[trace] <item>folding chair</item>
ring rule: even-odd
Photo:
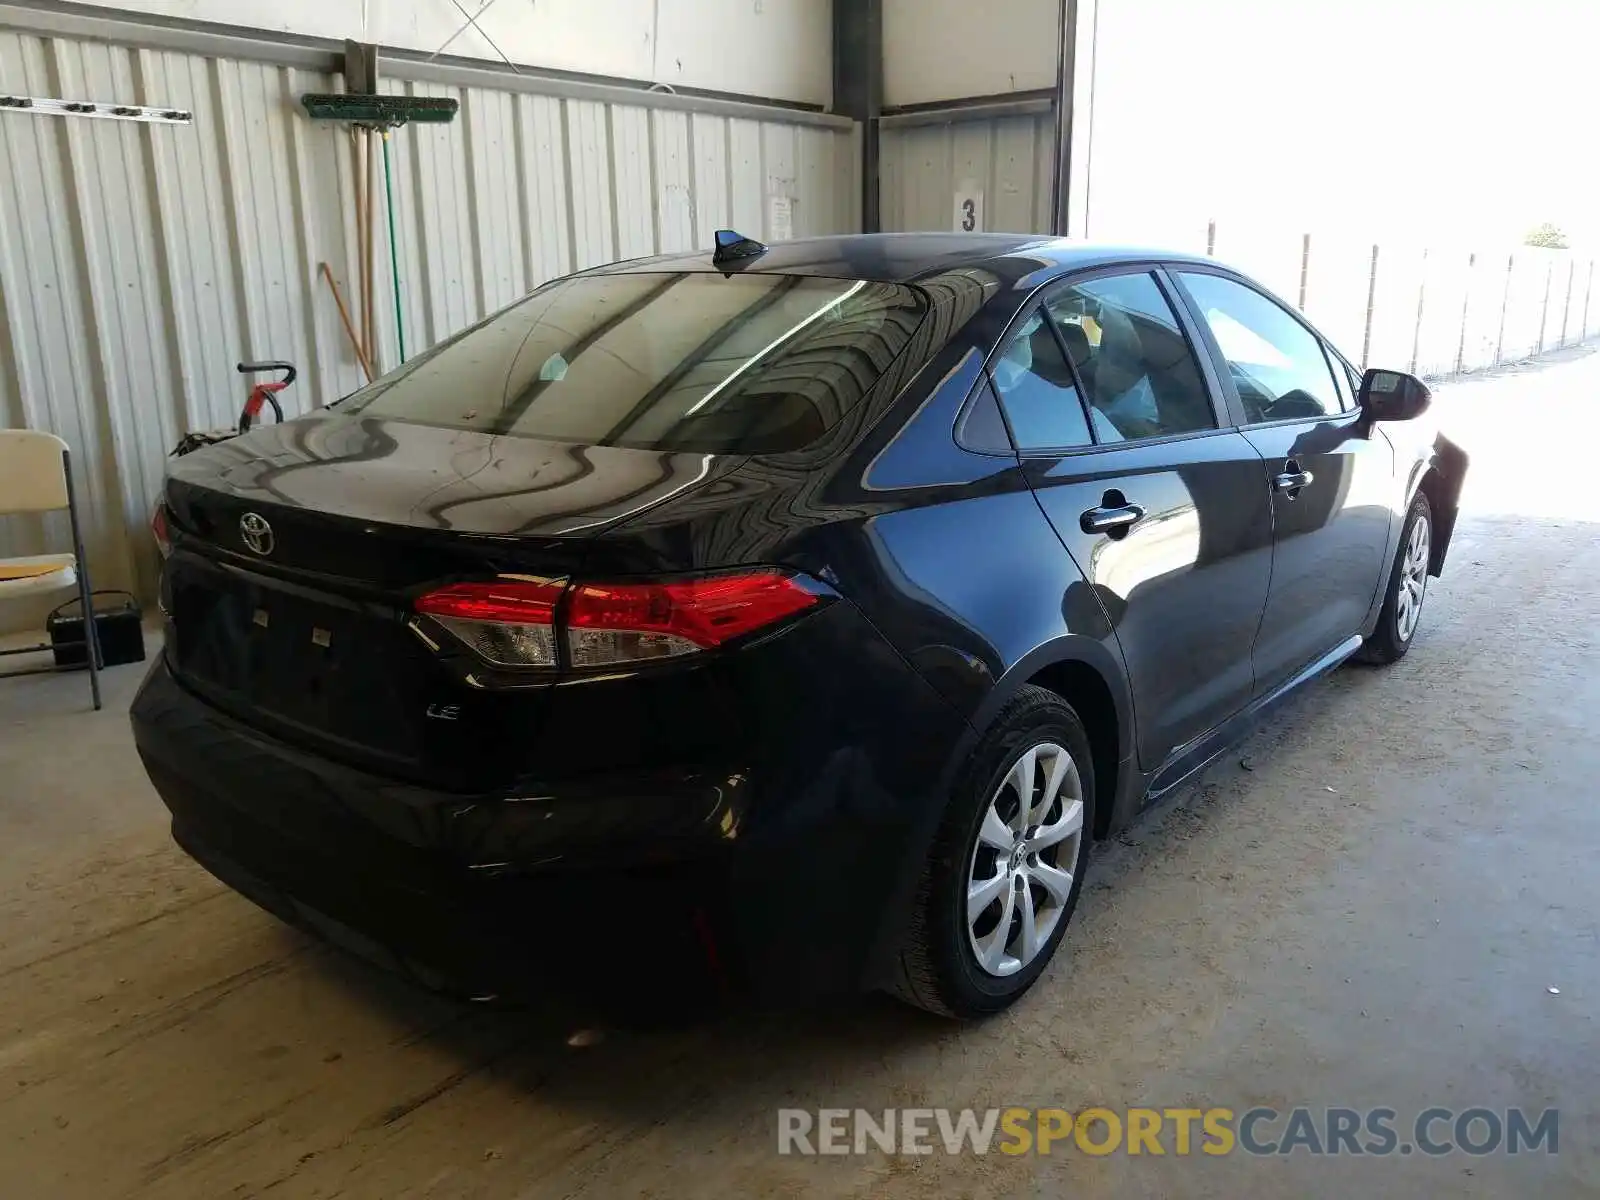
[[[102,662],[70,464],[70,452],[66,442],[52,434],[41,431],[0,429],[0,516],[67,510],[69,514],[73,553],[0,558],[0,601],[76,587],[84,617],[85,641],[48,643],[14,649],[0,649],[0,655],[29,654],[69,647],[85,647],[94,708],[102,709],[98,675]],[[0,673],[0,678],[78,669],[77,665],[49,666]]]

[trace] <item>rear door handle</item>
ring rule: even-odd
[[[1313,482],[1314,476],[1312,472],[1296,468],[1294,463],[1289,463],[1290,469],[1275,476],[1273,482],[1276,491],[1287,493],[1292,500],[1299,490]]]
[[[1087,534],[1105,533],[1129,527],[1145,516],[1145,509],[1137,504],[1126,503],[1118,506],[1102,506],[1085,511],[1080,518],[1080,528]]]

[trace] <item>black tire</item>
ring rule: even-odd
[[[1428,542],[1432,543],[1432,520],[1431,507],[1425,494],[1419,491],[1408,511],[1391,567],[1378,623],[1372,635],[1366,639],[1358,656],[1362,661],[1377,664],[1392,664],[1406,654],[1420,624],[1420,615],[1408,633],[1403,631],[1399,618],[1401,589],[1405,578],[1403,567],[1417,522],[1426,522]],[[1422,591],[1415,602],[1420,609],[1425,598],[1427,574],[1423,572]]]
[[[925,865],[915,903],[902,940],[895,981],[888,990],[907,1003],[941,1015],[966,1019],[1002,1011],[1028,990],[1050,962],[1074,913],[1090,857],[1094,829],[1095,782],[1088,738],[1076,713],[1056,693],[1026,685],[1004,708],[979,743],[956,782]],[[967,890],[979,828],[997,790],[1026,751],[1043,743],[1052,743],[1067,750],[1081,782],[1083,818],[1068,897],[1052,930],[1035,956],[1012,975],[996,976],[980,966],[966,920]],[[1069,865],[1058,858],[1056,865],[1067,870]]]

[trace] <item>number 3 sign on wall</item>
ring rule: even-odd
[[[956,231],[969,232],[984,231],[983,191],[971,181],[963,181],[955,193],[953,227]]]

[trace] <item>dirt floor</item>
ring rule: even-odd
[[[196,1197],[1045,1196],[1600,1196],[1600,669],[1600,491],[1585,457],[1600,433],[1600,355],[1581,352],[1440,389],[1440,418],[1476,455],[1467,506],[1446,576],[1432,588],[1414,653],[1394,669],[1346,668],[1307,692],[1187,795],[1102,850],[1064,948],[1033,993],[1007,1016],[962,1028],[871,998],[800,1012],[748,1012],[669,1032],[616,1032],[577,1048],[555,1018],[464,1010],[406,990],[293,933],[213,881],[168,843],[163,811],[136,762],[123,714],[139,669],[112,672],[106,712],[90,715],[82,677],[0,684],[0,1198]],[[1401,1129],[1426,1107],[1559,1108],[1559,1153],[1377,1157],[1089,1155],[1059,1146],[1053,1155],[779,1157],[777,1108],[1092,1106],[1395,1108]]]

